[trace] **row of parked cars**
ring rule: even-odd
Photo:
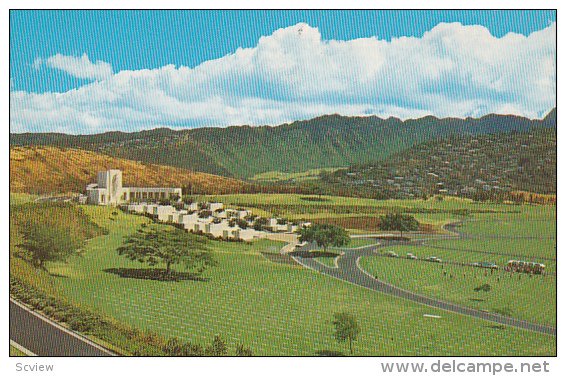
[[[545,265],[540,263],[514,260],[510,260],[507,264],[504,269],[507,271],[519,272],[537,274],[543,274],[545,271]],[[499,269],[498,265],[492,262],[475,262],[468,264],[469,266],[488,269],[495,270]],[[435,256],[431,256],[423,259],[425,261],[438,263],[442,263],[443,260]],[[400,256],[393,251],[387,251],[384,255],[388,257],[399,258]],[[407,253],[405,257],[406,259],[417,260],[418,257],[412,253]]]
[[[439,258],[435,256],[431,256],[424,259],[422,260],[431,262],[442,263],[442,259]],[[398,258],[400,257],[398,254],[393,251],[388,251],[384,254],[388,257]],[[405,257],[405,258],[415,260],[419,259],[418,258],[418,257],[412,253],[407,253]]]

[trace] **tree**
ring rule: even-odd
[[[39,268],[45,269],[45,261],[64,261],[82,245],[82,241],[78,238],[72,235],[66,228],[39,223],[32,222],[23,226],[22,233],[23,238],[22,247],[29,252],[33,264]]]
[[[268,219],[263,217],[257,217],[254,222],[253,226],[254,230],[258,231],[262,231],[264,228],[268,223]]]
[[[487,292],[491,291],[491,285],[489,284],[484,284],[479,286],[475,288],[474,287],[474,291],[478,292],[483,291],[483,292]]]
[[[418,230],[419,223],[413,216],[405,214],[397,213],[389,213],[384,216],[380,216],[380,228],[383,230],[396,231],[400,231],[402,236],[404,231],[414,231]]]
[[[329,224],[315,224],[309,227],[303,227],[298,230],[300,242],[311,242],[315,241],[318,245],[323,247],[324,251],[326,252],[328,246],[335,246],[339,247],[348,244],[350,240],[349,234],[341,227]]]
[[[242,229],[247,229],[248,225],[248,222],[244,219],[238,219],[236,222],[237,225]]]
[[[245,347],[242,343],[238,344],[235,350],[235,355],[238,356],[246,356],[248,357],[253,356],[253,352],[252,352],[251,348],[247,347]]]
[[[342,342],[348,341],[349,343],[350,354],[353,354],[353,341],[355,341],[360,331],[359,326],[355,317],[351,314],[344,312],[340,313],[334,313],[334,319],[333,324],[335,328],[334,336],[337,341]]]
[[[201,210],[198,215],[199,218],[208,218],[212,215],[212,211],[208,210]]]
[[[156,225],[151,225],[139,230],[128,238],[123,245],[118,248],[118,253],[126,257],[131,260],[147,263],[152,266],[162,263],[166,264],[166,274],[168,278],[171,276],[172,266],[182,262],[187,270],[192,270],[198,274],[202,273],[205,269],[216,264],[211,255],[205,246],[205,242],[197,236],[188,233],[181,229]]]
[[[214,339],[212,343],[209,347],[206,348],[206,355],[211,356],[223,356],[227,355],[227,346],[226,344],[219,335],[215,335]]]

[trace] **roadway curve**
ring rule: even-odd
[[[10,339],[34,354],[40,356],[111,356],[115,354],[103,348],[84,337],[67,329],[28,309],[22,305],[10,299]]]
[[[383,243],[354,249],[341,249],[342,253],[337,260],[337,267],[329,267],[319,262],[309,254],[309,247],[304,247],[300,251],[296,251],[290,254],[296,262],[308,268],[329,276],[369,289],[413,301],[417,303],[493,322],[500,324],[552,335],[556,335],[556,328],[549,326],[533,323],[497,314],[482,311],[421,295],[395,286],[375,278],[363,270],[358,263],[360,258],[366,256],[377,256],[375,252],[379,247],[391,245],[395,242],[379,240]]]

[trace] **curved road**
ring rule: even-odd
[[[309,247],[303,247],[300,251],[296,251],[290,254],[296,262],[306,267],[326,275],[364,287],[373,290],[409,300],[425,305],[501,324],[551,335],[556,335],[556,328],[549,326],[533,323],[493,313],[486,312],[470,308],[449,302],[421,295],[395,286],[383,281],[381,281],[366,273],[358,264],[359,259],[364,256],[376,256],[374,251],[380,247],[392,244],[394,242],[382,242],[384,243],[355,249],[341,249],[342,253],[337,262],[337,267],[329,267],[319,262],[314,258],[309,256]]]
[[[89,340],[31,311],[22,305],[10,299],[10,339],[34,354],[40,356],[112,356],[114,354]]]

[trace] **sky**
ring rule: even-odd
[[[90,134],[114,130],[135,131],[159,127],[182,128],[213,126],[278,124],[329,114],[410,118],[432,115],[440,117],[478,117],[489,113],[512,114],[535,118],[542,118],[556,104],[556,13],[551,11],[184,11],[11,11],[10,18],[10,132],[60,132],[76,134]]]

